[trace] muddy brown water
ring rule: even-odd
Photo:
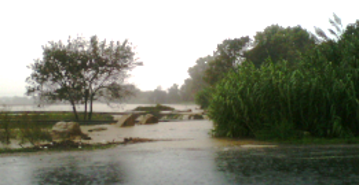
[[[359,147],[355,145],[351,146],[316,146],[312,147],[292,146],[275,146],[248,140],[242,141],[223,139],[214,139],[208,134],[213,125],[209,120],[198,121],[171,122],[120,129],[112,129],[118,133],[115,137],[124,137],[131,136],[135,137],[162,138],[172,139],[175,141],[163,141],[125,145],[120,145],[114,148],[92,151],[58,152],[42,152],[33,154],[0,155],[0,184],[112,184],[210,184],[359,184]]]

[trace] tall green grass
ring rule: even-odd
[[[51,125],[45,122],[40,122],[41,118],[40,115],[30,115],[25,113],[19,115],[15,115],[8,111],[2,111],[0,115],[0,139],[2,143],[6,144],[10,144],[11,139],[17,139],[21,145],[22,144],[28,142],[34,145],[41,141],[51,141],[51,137],[50,132]]]
[[[270,139],[278,138],[283,139],[300,138],[309,132],[311,136],[333,138],[345,138],[359,136],[359,38],[355,37],[337,42],[324,43],[309,53],[304,54],[300,60],[291,65],[286,61],[268,61],[258,69],[249,60],[239,66],[237,72],[230,72],[216,87],[211,99],[209,110],[209,115],[215,124],[214,134],[218,136],[236,137],[253,136],[257,138]]]

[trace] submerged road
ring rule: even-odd
[[[359,146],[323,146],[319,147],[311,146],[302,147],[298,146],[273,146],[263,145],[250,141],[234,141],[214,139],[207,134],[212,124],[208,121],[194,121],[190,122],[163,123],[150,127],[138,127],[133,129],[143,129],[142,134],[146,131],[157,133],[161,138],[160,128],[168,128],[166,136],[170,137],[172,131],[175,139],[184,136],[186,140],[152,142],[118,146],[114,148],[103,150],[71,152],[51,152],[47,153],[7,155],[0,156],[0,184],[104,184],[129,184],[133,185],[148,184],[240,184],[323,184],[359,184]],[[160,124],[173,124],[164,126]]]

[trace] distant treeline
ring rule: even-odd
[[[133,96],[132,96],[125,101],[128,103],[136,103],[161,104],[165,104],[182,103],[191,102],[191,100],[187,98],[185,93],[181,90],[177,84],[172,84],[174,85],[166,90],[163,90],[161,86],[158,86],[155,90],[151,91],[142,91],[138,89],[133,90]]]

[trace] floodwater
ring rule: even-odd
[[[136,136],[148,134],[152,138],[162,138],[173,139],[173,141],[163,141],[123,145],[108,149],[92,151],[58,152],[43,152],[31,154],[0,155],[0,184],[118,184],[127,184],[131,185],[152,184],[160,185],[177,184],[271,184],[359,184],[359,146],[354,145],[350,146],[280,146],[270,145],[249,140],[240,140],[214,139],[208,134],[213,125],[210,121],[202,120],[203,121],[172,122],[126,128],[128,132],[118,132],[122,136],[129,132],[127,136]]]
[[[35,105],[5,105],[7,106],[0,105],[0,110],[5,109],[5,110],[14,111],[72,111],[72,109],[71,105],[67,104],[60,104],[46,105],[42,107],[38,107],[38,106],[34,104]],[[110,106],[104,103],[94,103],[93,110],[95,112],[120,112],[132,110],[139,106],[155,106],[155,104],[125,104],[127,103],[119,104],[111,104]],[[164,104],[164,105],[172,107],[176,109],[177,110],[185,110],[190,109],[194,110],[200,107],[198,105],[190,104]],[[83,105],[78,105],[77,108],[78,111],[83,111],[84,109]]]

